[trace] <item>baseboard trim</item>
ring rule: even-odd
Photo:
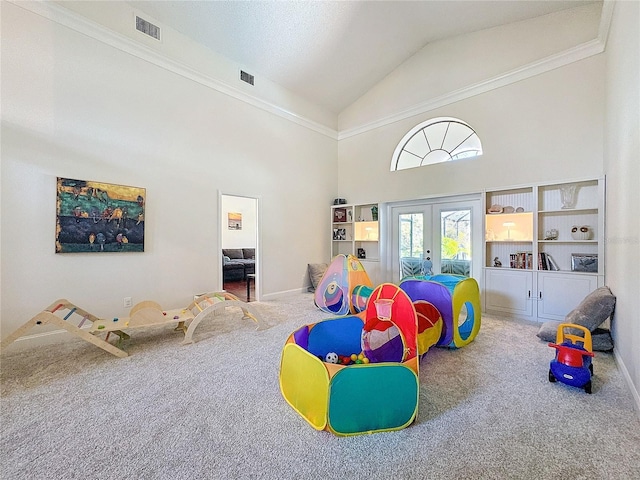
[[[277,300],[291,294],[298,293],[307,293],[307,286],[298,289],[294,289],[281,291],[262,295],[260,301]]]
[[[614,350],[614,356],[616,363],[622,374],[628,386],[633,398],[635,410],[640,419],[640,395],[633,382],[628,370],[618,352],[619,351]]]
[[[69,340],[78,339],[65,330],[60,329],[44,332],[31,334],[20,337],[10,344],[5,347],[2,352],[3,354],[8,351],[18,352],[37,347],[57,344]],[[82,330],[87,330],[91,327],[83,327]]]

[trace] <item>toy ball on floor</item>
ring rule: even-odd
[[[326,354],[325,358],[325,362],[337,364],[339,359],[338,360],[338,355],[334,352],[330,352]]]

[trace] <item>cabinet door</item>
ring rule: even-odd
[[[537,303],[538,309],[537,316],[542,319],[547,319],[563,321],[566,315],[572,310],[591,292],[597,288],[598,284],[598,275],[546,273],[538,272],[537,297]]]
[[[531,272],[505,268],[503,269],[485,269],[485,290],[484,294],[485,302],[485,310],[512,314],[520,316],[532,316],[532,303],[531,299],[533,279],[533,273]]]

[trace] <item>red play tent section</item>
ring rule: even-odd
[[[363,344],[366,355],[374,362],[382,362],[386,361],[403,362],[414,358],[417,354],[417,333],[418,329],[416,311],[410,299],[398,286],[388,283],[381,285],[374,290],[367,304],[365,315],[365,324],[363,328]],[[376,305],[380,299],[389,299],[393,301],[389,320],[379,318],[378,311]]]

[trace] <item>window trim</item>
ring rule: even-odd
[[[456,160],[474,158],[482,155],[483,153],[481,141],[476,131],[467,123],[459,119],[451,117],[436,117],[421,123],[412,128],[400,141],[394,151],[391,162],[390,171],[396,171],[436,164]],[[442,148],[446,139],[451,124],[459,124],[469,129],[472,132],[450,151]],[[427,134],[424,130],[442,123],[448,124],[442,139],[442,143],[439,148],[431,148]],[[429,151],[423,158],[410,151],[405,149],[408,143],[417,135],[423,134]],[[468,151],[464,151],[456,153],[456,150],[474,135],[476,136],[480,145],[479,152],[468,156]],[[397,168],[402,153],[412,155],[420,159],[420,164],[410,167]],[[448,159],[427,163],[423,163],[428,156],[434,152],[444,152],[448,155]]]

